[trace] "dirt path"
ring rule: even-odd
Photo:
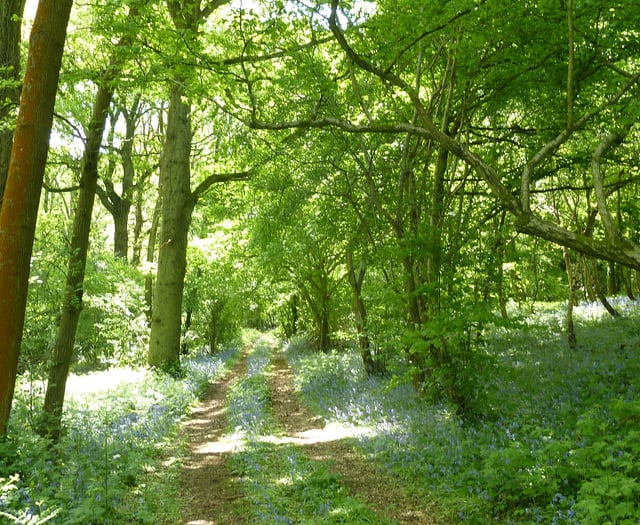
[[[342,483],[352,495],[382,516],[407,525],[434,525],[438,522],[431,518],[428,503],[405,489],[402,481],[378,469],[364,456],[353,449],[351,438],[324,426],[321,418],[314,415],[299,402],[294,390],[292,373],[282,355],[275,355],[272,362],[273,368],[268,377],[273,410],[279,424],[285,431],[291,442],[300,446],[308,457],[318,461],[326,461],[333,472],[339,475]],[[227,390],[246,372],[246,357],[242,358],[230,373],[212,385],[200,406],[194,412],[184,427],[188,443],[188,452],[185,458],[182,479],[183,525],[232,525],[248,523],[246,504],[240,491],[240,483],[229,469],[227,460],[236,445],[224,435],[227,425],[225,411]]]
[[[227,427],[226,408],[226,399],[228,388],[246,373],[246,355],[243,356],[231,371],[222,379],[213,383],[199,406],[193,410],[191,416],[184,426],[188,449],[183,463],[181,499],[183,505],[183,523],[187,525],[233,525],[248,523],[242,512],[242,496],[240,490],[240,483],[236,480],[227,463],[227,455],[232,452],[233,445],[225,441],[224,434]]]

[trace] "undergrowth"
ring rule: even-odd
[[[617,306],[625,315],[613,320],[597,305],[581,306],[576,313],[579,348],[571,351],[562,332],[562,308],[553,304],[520,318],[511,328],[503,326],[485,329],[486,350],[495,360],[495,370],[486,379],[486,399],[482,418],[473,423],[462,422],[446,404],[434,405],[417,398],[410,386],[392,378],[366,378],[357,352],[341,352],[327,355],[309,352],[304,344],[291,343],[286,354],[295,372],[296,387],[308,404],[327,420],[368,426],[374,430],[359,439],[362,450],[409,481],[413,489],[433,494],[449,509],[450,518],[463,523],[595,525],[599,524],[638,525],[640,517],[640,406],[639,304],[619,299]]]
[[[167,375],[141,371],[135,381],[122,383],[115,387],[66,400],[64,418],[66,431],[58,444],[36,436],[31,427],[33,407],[41,404],[41,392],[33,392],[32,385],[19,385],[12,415],[8,438],[0,444],[0,522],[32,525],[42,523],[73,525],[136,523],[141,524],[174,524],[180,522],[178,492],[179,452],[175,447],[179,423],[210,381],[224,373],[229,362],[236,358],[237,351],[231,350],[216,356],[201,356],[185,361],[186,379],[177,380]]]

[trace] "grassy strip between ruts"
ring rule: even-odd
[[[23,383],[18,390],[8,439],[0,444],[0,523],[85,525],[139,523],[176,525],[180,521],[178,496],[180,447],[175,444],[180,422],[210,382],[222,376],[239,354],[235,349],[215,356],[202,356],[185,361],[185,378],[176,379],[168,375],[143,370],[135,371],[117,369],[99,373],[99,377],[112,383],[109,388],[93,388],[67,400],[65,411],[65,425],[67,430],[58,444],[52,446],[50,442],[35,435],[31,428],[32,407],[42,404],[41,394]]]
[[[294,444],[278,442],[283,435],[271,411],[267,376],[273,348],[269,341],[263,340],[258,342],[248,360],[248,375],[236,383],[229,392],[229,420],[231,428],[241,440],[237,451],[232,457],[232,467],[242,479],[246,496],[251,505],[250,511],[252,523],[285,524],[355,524],[388,525],[394,523],[381,518],[356,499],[349,496],[337,476],[322,462],[310,460]]]

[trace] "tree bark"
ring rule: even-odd
[[[167,122],[166,138],[160,170],[160,185],[162,193],[162,207],[160,231],[160,244],[156,280],[154,288],[150,343],[148,355],[148,361],[150,366],[170,369],[179,362],[182,302],[186,269],[186,255],[189,227],[194,204],[190,190],[190,173],[191,135],[190,106],[184,99],[183,87],[177,81],[172,89]]]
[[[603,306],[611,316],[615,317],[619,317],[620,313],[610,304],[606,296],[605,288],[602,284],[598,270],[597,261],[593,259],[590,273],[592,280],[592,284],[596,294],[599,300]]]
[[[569,296],[567,306],[565,322],[568,343],[570,348],[575,349],[577,345],[577,341],[573,316],[573,311],[577,301],[576,294],[576,285],[570,253],[567,248],[563,248],[563,259],[564,259],[569,291]]]
[[[0,434],[5,436],[12,403],[25,313],[30,262],[40,197],[49,145],[58,80],[72,0],[40,0],[30,37],[29,53],[2,208],[0,212],[0,319]]]
[[[146,261],[149,266],[152,266],[155,261],[155,256],[157,240],[157,236],[159,228],[162,205],[162,199],[161,194],[159,194],[155,204],[148,238],[146,256]],[[153,305],[153,296],[154,280],[152,274],[149,272],[145,278],[145,293],[146,315],[148,323],[151,324]]]
[[[1,205],[9,167],[13,137],[13,125],[8,125],[12,118],[13,108],[18,106],[20,97],[20,87],[21,73],[20,69],[21,51],[21,24],[26,0],[1,0],[0,5],[0,142],[0,208]]]

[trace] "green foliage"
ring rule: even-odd
[[[99,252],[87,264],[83,301],[83,307],[76,337],[76,357],[79,366],[90,369],[111,364],[130,365],[142,365],[145,361],[145,354],[148,337],[144,298],[143,277],[140,272],[123,261],[114,257],[109,253]]]
[[[356,353],[315,355],[299,343],[290,346],[287,354],[295,371],[296,387],[306,401],[328,421],[363,426],[372,430],[360,440],[360,446],[384,465],[436,497],[458,522],[474,524],[497,523],[531,525],[541,523],[572,525],[587,523],[631,524],[638,520],[640,450],[638,428],[640,405],[636,398],[639,380],[637,303],[619,300],[616,305],[628,317],[614,320],[595,303],[576,308],[577,332],[584,340],[577,351],[568,350],[562,336],[562,310],[559,305],[540,305],[537,312],[521,318],[517,324],[485,325],[482,331],[483,351],[490,355],[491,372],[483,372],[482,417],[467,422],[455,414],[449,403],[434,404],[431,400],[417,397],[411,386],[400,379],[367,378]]]
[[[421,369],[426,369],[428,373],[421,387],[423,392],[430,401],[438,403],[444,400],[454,406],[460,415],[470,420],[482,418],[487,407],[486,378],[494,364],[492,359],[486,350],[483,336],[484,326],[495,320],[495,316],[482,305],[460,305],[443,311],[416,330],[408,330],[403,334],[402,343],[413,354],[421,357]],[[419,374],[421,370],[413,366],[408,371],[409,376]]]

